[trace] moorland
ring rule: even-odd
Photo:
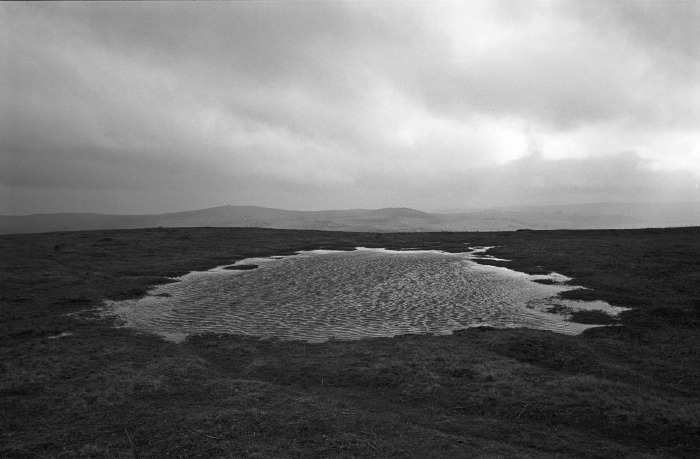
[[[0,235],[0,457],[356,457],[576,456],[697,457],[700,451],[700,227],[662,229],[482,232],[466,233],[360,233],[249,228],[157,228]],[[594,327],[575,337],[527,329],[468,328],[447,336],[411,335],[353,341],[332,340],[315,344],[230,335],[198,334],[179,344],[115,325],[115,321],[98,313],[104,299],[138,298],[152,287],[193,270],[203,270],[251,257],[292,254],[299,250],[369,247],[463,250],[466,244],[494,247],[487,253],[510,261],[481,260],[529,273],[557,272],[573,278],[572,283],[586,288],[563,293],[572,298],[605,300],[614,305],[632,308],[608,326]],[[610,318],[583,313],[571,319],[588,323],[610,323]]]

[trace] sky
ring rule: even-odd
[[[228,205],[250,205],[301,210],[408,207],[424,210],[605,202],[700,201],[700,2],[691,0],[471,1],[140,2],[0,2],[0,215],[57,212],[159,213]]]

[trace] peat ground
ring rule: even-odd
[[[651,456],[699,457],[700,447],[700,228],[592,231],[526,231],[491,233],[348,233],[240,228],[151,229],[50,233],[0,236],[0,457],[354,457],[574,456],[578,457]],[[190,271],[228,264],[247,257],[277,255],[318,248],[349,249],[356,247],[423,248],[463,251],[466,244],[496,246],[487,253],[511,262],[488,262],[531,273],[558,272],[574,278],[573,283],[589,288],[565,293],[570,297],[608,300],[613,305],[631,307],[615,326],[590,329],[578,337],[524,329],[471,328],[446,336],[406,335],[398,337],[312,344],[227,335],[199,335],[177,345],[151,335],[115,328],[109,319],[88,319],[105,298],[120,299],[142,296],[149,287]],[[606,319],[583,313],[576,320],[592,322]]]

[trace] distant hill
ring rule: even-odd
[[[429,213],[407,208],[360,209],[312,211],[295,211],[252,206],[224,206],[184,212],[146,215],[124,215],[85,213],[37,214],[18,216],[0,216],[0,234],[105,229],[125,229],[151,227],[198,227],[202,226],[223,227],[263,227],[267,228],[386,232],[417,231],[495,231],[525,229],[588,229],[687,226],[700,226],[700,202],[690,203],[616,203],[498,208],[456,213]]]

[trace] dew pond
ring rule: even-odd
[[[398,251],[359,248],[354,251],[310,251],[287,257],[253,258],[239,261],[236,265],[255,264],[259,268],[248,270],[232,270],[220,267],[207,271],[193,272],[178,278],[176,282],[155,287],[144,298],[122,301],[106,301],[105,312],[116,316],[124,326],[158,334],[175,341],[183,340],[187,335],[205,332],[229,333],[317,342],[329,339],[355,339],[414,333],[446,334],[458,329],[477,326],[508,327],[524,327],[549,330],[569,334],[577,334],[592,326],[569,322],[566,315],[549,312],[552,308],[561,310],[594,309],[616,314],[622,310],[601,301],[587,302],[565,300],[555,297],[559,292],[578,287],[561,284],[569,279],[554,273],[548,276],[533,276],[503,268],[479,264],[475,260],[488,257],[482,254],[487,248],[477,248],[465,253],[447,253],[436,251]],[[552,286],[534,282],[538,279],[547,278],[555,282]]]

